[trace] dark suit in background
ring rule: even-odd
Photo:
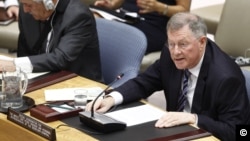
[[[28,56],[33,66],[33,72],[53,71],[66,70],[73,72],[77,74],[91,79],[101,81],[101,68],[99,50],[98,40],[96,28],[95,20],[92,14],[89,10],[80,0],[69,0],[69,4],[65,3],[66,0],[60,0],[55,10],[55,14],[53,19],[53,13],[48,23],[45,24],[52,24],[52,28],[53,32],[50,42],[49,47],[50,53],[45,53],[46,44],[47,40],[47,36],[43,38],[41,43],[42,32],[46,29],[41,29],[41,22],[34,19],[32,15],[28,13],[24,13],[22,4],[20,7],[20,17],[19,24],[20,34],[18,42],[18,57],[24,56]]]
[[[247,124],[250,117],[250,107],[246,90],[244,77],[239,67],[224,53],[212,41],[208,40],[204,57],[201,67],[193,97],[193,101],[191,109],[191,113],[196,113],[198,117],[198,126],[210,132],[217,137],[223,140],[235,140],[235,125],[240,124]],[[120,92],[123,96],[123,104],[136,100],[150,96],[154,92],[160,90],[164,90],[167,103],[167,111],[176,111],[178,98],[181,88],[182,75],[183,71],[176,68],[170,56],[169,50],[165,47],[162,52],[161,58],[146,71],[133,80],[129,81],[115,90]]]

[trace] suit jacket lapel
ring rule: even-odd
[[[181,89],[181,84],[183,71],[181,70],[177,70],[176,72],[176,70],[172,72],[170,76],[172,76],[170,80],[171,80],[173,81],[168,81],[169,83],[173,83],[168,85],[172,87],[169,88],[169,93],[172,93],[170,94],[166,94],[170,97],[166,98],[168,99],[167,104],[167,106],[168,110],[172,111],[173,110],[177,110],[178,99]]]
[[[192,106],[191,111],[192,112],[196,113],[200,113],[201,109],[202,109],[201,105],[202,105],[203,96],[205,92],[206,79],[208,75],[208,73],[211,57],[210,52],[211,52],[209,48],[209,46],[207,46],[206,49],[205,56],[204,54],[204,59],[202,63],[200,71],[197,82],[196,87],[194,93]]]

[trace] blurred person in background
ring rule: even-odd
[[[190,11],[191,1],[192,0],[97,0],[94,4],[95,6],[104,7],[106,8],[115,10],[119,8],[124,11],[134,12],[138,13],[142,20],[129,24],[139,29],[146,35],[147,39],[148,46],[146,52],[146,54],[151,52],[160,51],[161,51],[164,45],[166,38],[166,25],[170,17],[176,13],[181,12],[185,12]]]
[[[87,78],[98,81],[102,81],[101,70],[101,66],[97,33],[95,19],[88,7],[84,5],[82,1],[78,0],[20,0],[19,28],[20,32],[18,42],[17,58],[13,58],[13,60],[8,60],[0,59],[0,64],[3,66],[7,65],[11,66],[15,65],[21,67],[22,70],[28,73],[33,72],[41,72],[66,70]]]

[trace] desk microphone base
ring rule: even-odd
[[[98,131],[105,133],[107,133],[115,131],[122,130],[126,128],[126,123],[119,121],[107,116],[102,114],[94,113],[94,117],[91,117],[91,112],[85,111],[86,112],[81,112],[79,113],[80,121],[91,128],[92,128]]]

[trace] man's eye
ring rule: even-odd
[[[169,45],[169,48],[173,48],[174,46],[173,42],[172,44],[171,42]]]
[[[180,42],[179,47],[186,47],[187,45],[187,43],[181,43]]]

